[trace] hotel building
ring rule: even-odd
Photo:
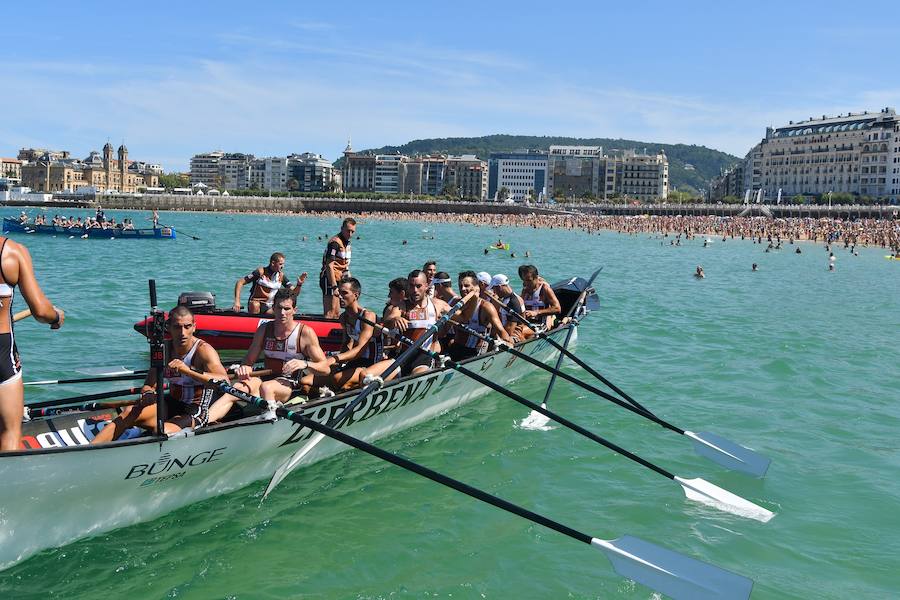
[[[900,122],[894,109],[886,108],[878,112],[849,113],[835,117],[812,118],[777,128],[768,128],[759,148],[761,167],[760,185],[766,202],[775,202],[779,197],[784,200],[796,195],[824,196],[831,192],[848,193],[877,200],[896,202],[900,195]]]

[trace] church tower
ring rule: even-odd
[[[134,191],[130,189],[127,183],[127,174],[128,170],[127,161],[127,149],[123,143],[118,149],[119,171],[120,182],[118,188],[119,192]]]

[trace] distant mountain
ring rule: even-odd
[[[605,153],[621,150],[634,149],[653,153],[662,149],[668,157],[670,172],[670,185],[682,190],[688,185],[698,190],[707,186],[710,179],[719,175],[721,170],[737,162],[739,158],[723,152],[702,146],[679,144],[663,144],[630,140],[602,138],[581,138],[546,136],[523,136],[498,134],[488,136],[465,138],[441,138],[414,140],[400,146],[386,146],[365,151],[380,154],[398,153],[409,155],[433,153],[462,154],[474,154],[486,161],[492,152],[510,152],[525,148],[548,150],[550,145],[585,145],[602,146]],[[684,165],[692,165],[693,169],[686,169]]]

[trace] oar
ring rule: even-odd
[[[114,402],[90,402],[79,405],[59,407],[55,408],[51,407],[39,409],[29,409],[28,414],[31,419],[52,416],[74,412],[82,412],[118,408],[133,405],[140,401],[138,398],[133,400],[129,400]]]
[[[167,227],[175,230],[176,231],[176,235],[184,235],[194,240],[201,240],[201,238],[182,231],[182,230],[176,227],[170,226],[161,226],[163,227]]]
[[[416,356],[418,349],[433,337],[438,331],[469,299],[475,295],[478,291],[473,291],[453,305],[447,313],[440,318],[420,336],[418,340],[397,357],[381,375],[365,386],[355,398],[347,404],[341,412],[334,418],[328,421],[328,427],[339,427],[343,421],[353,410],[357,406],[374,391],[381,387],[386,379],[396,370],[400,368]],[[325,436],[321,434],[315,436],[301,448],[289,459],[276,470],[264,493],[263,500],[299,463]]]
[[[73,384],[88,383],[108,381],[121,381],[142,379],[146,376],[146,372],[138,372],[132,371],[129,373],[117,373],[105,375],[72,379],[47,380],[24,382],[25,386],[47,385],[58,384]]]
[[[592,284],[602,270],[602,266],[592,274],[583,290],[571,307],[566,316],[566,319],[571,319],[585,299],[588,294],[592,292]],[[531,411],[527,417],[521,422],[520,426],[525,428],[536,429],[542,429],[547,426],[548,421],[547,417],[535,411]],[[552,392],[556,379],[556,372],[552,374],[541,405],[543,408],[547,408],[547,402]],[[567,348],[577,325],[577,321],[570,324],[563,345],[563,349]],[[561,350],[554,369],[558,371],[560,368],[565,354]]]
[[[26,409],[36,409],[53,406],[58,406],[70,404],[81,403],[88,401],[125,396],[132,394],[140,393],[142,387],[133,387],[120,390],[75,396],[71,397],[25,404]]]
[[[730,513],[766,522],[773,517],[774,513],[754,503],[700,478],[687,479],[676,475],[637,455],[595,434],[575,423],[551,411],[456,363],[449,361],[447,366],[508,397],[578,433],[679,484],[688,499],[699,502]]]
[[[377,447],[291,410],[281,407],[276,409],[276,415],[368,454],[539,525],[549,528],[577,541],[587,544],[605,554],[618,574],[677,600],[719,599],[742,600],[748,599],[754,583],[749,578],[656,545],[628,534],[611,541],[591,536],[544,516]],[[247,394],[221,381],[212,381],[223,391],[263,409],[268,409],[268,403],[261,398]]]
[[[738,444],[718,435],[708,432],[696,433],[684,430],[670,423],[641,407],[636,407],[587,383],[560,370],[556,370],[540,361],[516,349],[503,344],[506,351],[542,369],[555,373],[560,377],[580,387],[614,403],[663,427],[694,440],[693,446],[696,453],[726,468],[743,472],[758,477],[764,476],[771,462],[769,458],[751,449]],[[498,345],[497,341],[469,328],[464,324],[457,324],[471,335],[484,339]],[[559,348],[559,344],[553,343],[554,347]],[[566,350],[567,355],[571,354]]]
[[[433,352],[420,348],[419,351],[427,354],[440,361],[445,365],[502,394],[518,402],[574,431],[679,484],[687,498],[738,515],[766,522],[774,516],[772,512],[701,478],[688,479],[680,477],[601,437],[557,414],[468,369]],[[393,334],[401,343],[410,344],[410,340],[398,334]]]
[[[13,315],[13,322],[18,322],[26,318],[31,317],[32,313],[30,309],[25,309],[18,312]]]

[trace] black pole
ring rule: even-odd
[[[150,347],[150,368],[154,370],[156,378],[157,435],[161,436],[165,434],[164,424],[166,419],[164,388],[164,371],[166,364],[165,331],[165,325],[162,311],[158,309],[156,286],[155,280],[149,279],[149,289],[152,321],[150,335],[147,336]]]

